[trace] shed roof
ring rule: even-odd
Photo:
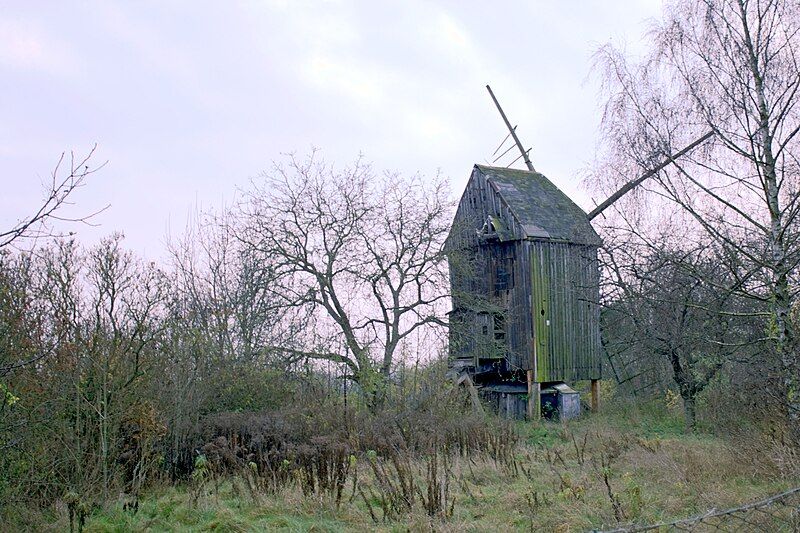
[[[508,205],[511,211],[521,226],[527,238],[539,240],[557,240],[575,243],[599,246],[602,242],[592,227],[584,211],[542,174],[534,172],[505,168],[480,165],[475,165],[476,169],[484,175],[493,188]]]

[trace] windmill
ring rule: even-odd
[[[592,409],[599,407],[599,380],[602,372],[603,350],[600,329],[598,248],[603,244],[590,222],[631,190],[714,135],[709,132],[645,173],[630,181],[587,214],[534,167],[524,146],[488,84],[488,91],[509,132],[495,151],[491,165],[475,165],[460,202],[447,240],[453,305],[450,323],[450,372],[489,402],[505,417],[538,419],[543,413],[568,418],[580,413],[579,396],[568,384],[581,380],[591,381]],[[520,154],[506,167],[492,166],[516,147]],[[528,171],[509,168],[522,158]],[[622,369],[610,362],[618,382]],[[509,138],[512,144],[502,151]]]

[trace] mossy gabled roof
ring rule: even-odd
[[[506,168],[475,165],[501,197],[508,205],[514,216],[522,227],[526,237],[538,240],[556,240],[598,246],[603,243],[592,227],[584,211],[542,174],[534,172]]]

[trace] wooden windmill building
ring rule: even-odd
[[[450,367],[457,380],[493,403],[500,413],[511,418],[538,418],[549,411],[568,418],[581,412],[578,394],[566,385],[579,380],[591,380],[592,408],[598,408],[598,386],[602,365],[600,324],[598,247],[603,243],[589,222],[635,187],[713,136],[710,131],[673,155],[665,151],[661,163],[627,183],[587,214],[542,174],[536,172],[515,132],[489,86],[488,90],[518,150],[529,171],[479,165],[475,165],[457,210],[447,242],[453,308],[450,323]]]
[[[536,172],[476,165],[460,201],[448,240],[453,304],[451,315],[451,368],[473,386],[503,414],[510,417],[539,416],[540,389],[580,380],[598,380],[601,376],[601,355],[599,321],[599,276],[597,250],[601,242],[584,212],[542,174]]]

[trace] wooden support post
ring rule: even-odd
[[[591,409],[594,413],[599,411],[600,401],[599,379],[591,379]]]
[[[528,396],[527,413],[529,421],[539,421],[541,417],[541,385],[538,378],[538,360],[537,345],[535,337],[535,323],[533,319],[534,315],[532,313],[531,332],[530,368],[526,372]]]
[[[529,421],[538,421],[541,416],[541,407],[540,403],[541,397],[540,395],[541,387],[540,383],[536,382],[534,376],[534,370],[527,370],[527,377],[528,398],[527,409],[527,416]]]
[[[484,411],[476,388],[472,380],[469,375],[465,373],[460,376],[456,381],[456,385],[459,386],[464,385],[467,391],[468,391],[474,412],[482,414]]]

